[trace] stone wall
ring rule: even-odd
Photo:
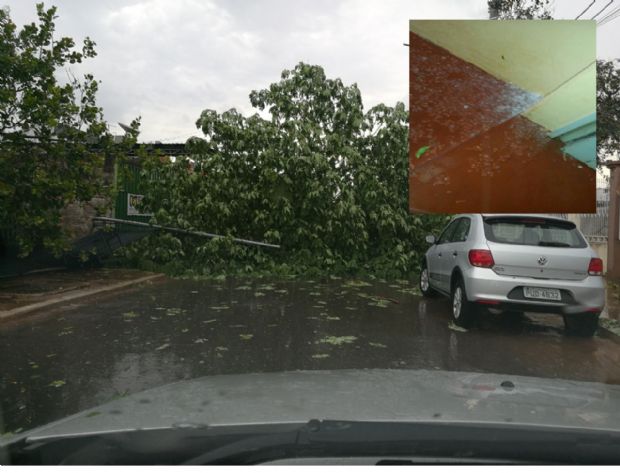
[[[71,241],[79,239],[91,233],[92,229],[92,218],[96,216],[104,216],[111,217],[113,212],[114,202],[112,198],[101,195],[93,197],[89,202],[73,202],[67,205],[63,210],[61,214],[61,227],[70,237]],[[115,160],[114,156],[105,156],[104,165],[102,171],[103,186],[109,190],[114,184],[115,174]]]
[[[96,216],[112,216],[112,203],[110,198],[102,196],[96,196],[87,202],[74,202],[67,205],[62,211],[61,226],[63,230],[67,232],[72,240],[77,240],[91,233],[92,227],[92,218]]]

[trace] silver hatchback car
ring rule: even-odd
[[[494,308],[502,311],[555,313],[563,316],[567,332],[587,336],[593,336],[598,326],[598,319],[605,303],[605,288],[603,278],[603,263],[574,224],[567,220],[547,215],[485,214],[462,214],[453,218],[438,238],[427,236],[427,242],[432,244],[422,262],[420,277],[420,290],[426,298],[440,293],[452,297],[452,320],[460,326],[469,327],[480,308]]]

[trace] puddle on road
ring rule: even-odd
[[[22,323],[0,326],[0,349],[2,389],[1,406],[7,429],[31,428],[126,395],[176,381],[217,374],[286,371],[312,369],[411,368],[481,371],[616,382],[620,382],[620,358],[616,345],[608,340],[567,339],[556,322],[544,323],[531,319],[511,322],[492,316],[466,333],[449,330],[449,301],[443,299],[423,300],[415,286],[407,281],[366,281],[331,278],[320,281],[289,281],[241,280],[211,281],[167,280],[132,291],[109,296],[56,313],[55,317],[26,319]]]

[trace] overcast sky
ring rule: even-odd
[[[77,73],[92,72],[101,83],[98,100],[113,131],[121,133],[115,122],[129,123],[136,116],[142,115],[142,141],[182,142],[190,136],[200,134],[194,124],[203,109],[210,108],[221,112],[233,107],[245,113],[254,113],[247,96],[251,90],[265,87],[279,79],[280,72],[302,61],[323,66],[329,77],[341,77],[346,84],[356,82],[360,88],[366,109],[381,102],[391,105],[408,97],[408,49],[402,45],[408,41],[409,19],[483,19],[487,17],[486,0],[397,0],[391,1],[331,0],[102,0],[98,1],[58,0],[45,4],[58,6],[57,34],[72,37],[79,41],[89,35],[97,44],[97,57],[72,70]],[[598,28],[598,58],[620,57],[620,18]],[[0,0],[0,5],[9,5],[13,20],[19,25],[35,20],[35,0]],[[573,18],[589,4],[591,0],[555,0],[555,18]],[[588,18],[606,4],[608,0],[597,0],[584,17]],[[616,0],[607,11],[620,6],[620,0]]]

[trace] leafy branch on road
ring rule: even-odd
[[[234,109],[221,113],[208,109],[203,111],[196,123],[204,137],[190,139],[187,144],[192,159],[169,162],[146,158],[142,176],[148,189],[143,203],[154,212],[154,220],[157,224],[278,243],[282,249],[267,250],[237,245],[227,238],[209,240],[162,235],[152,236],[121,254],[145,269],[159,267],[172,274],[266,273],[297,274],[376,274],[385,277],[409,277],[417,271],[421,256],[427,247],[423,236],[436,231],[446,221],[446,216],[412,215],[408,209],[408,112],[401,102],[392,107],[380,104],[364,112],[361,93],[356,84],[346,85],[339,79],[328,78],[321,66],[299,63],[293,70],[283,70],[279,81],[250,94],[251,104],[262,113],[245,116]]]

